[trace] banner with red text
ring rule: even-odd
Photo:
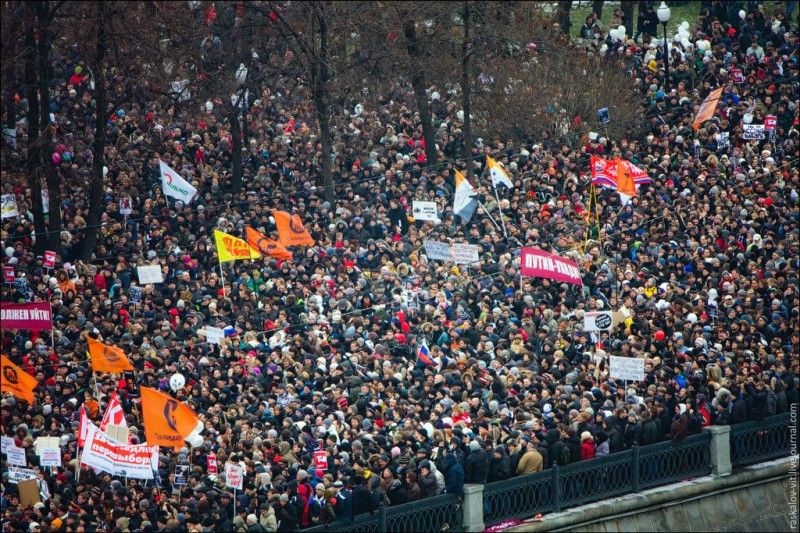
[[[0,304],[0,319],[3,329],[21,329],[35,331],[48,330],[52,330],[52,319],[51,304],[48,302],[41,302],[18,304],[4,302]]]
[[[581,272],[576,262],[545,252],[539,249],[530,247],[521,249],[520,272],[524,276],[545,278],[558,281],[575,284],[582,285]]]
[[[137,445],[126,445],[117,443],[113,441],[93,423],[89,422],[89,427],[84,448],[81,457],[81,463],[118,476],[140,479],[153,479],[154,464],[157,469],[159,457],[159,446]]]

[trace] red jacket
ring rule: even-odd
[[[584,440],[581,444],[581,448],[580,459],[582,460],[591,459],[595,457],[596,450],[596,446],[592,440]]]

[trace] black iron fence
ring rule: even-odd
[[[790,413],[785,413],[769,417],[762,421],[753,421],[731,426],[730,441],[731,463],[735,466],[741,466],[755,463],[788,455],[790,448]]]
[[[463,519],[463,510],[460,498],[451,494],[444,494],[396,506],[383,507],[371,513],[357,516],[351,521],[337,521],[327,525],[320,525],[302,531],[312,533],[334,532],[355,533],[389,532],[396,533],[409,533],[421,531],[460,531]]]

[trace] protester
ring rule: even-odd
[[[91,92],[73,53],[57,53],[54,115],[62,180],[64,229],[52,269],[35,252],[30,193],[23,178],[3,167],[3,194],[14,195],[19,216],[2,219],[3,266],[13,268],[17,281],[2,286],[2,302],[50,302],[54,333],[3,328],[2,353],[37,381],[33,403],[3,394],[2,434],[24,449],[29,469],[41,465],[32,443],[42,435],[62,438],[62,466],[37,470],[50,495],[43,507],[24,508],[2,455],[4,522],[10,530],[94,530],[292,531],[443,493],[462,495],[464,483],[486,483],[698,433],[705,426],[765,419],[797,405],[800,338],[798,148],[800,139],[797,31],[783,16],[739,19],[716,9],[692,31],[711,46],[675,43],[667,81],[662,46],[654,35],[650,7],[636,25],[643,39],[589,43],[590,54],[604,52],[629,72],[647,121],[643,135],[611,118],[608,129],[571,146],[548,138],[522,144],[498,138],[476,141],[471,162],[460,159],[464,122],[458,118],[458,95],[443,90],[434,111],[440,162],[426,168],[419,160],[419,118],[411,89],[352,120],[360,135],[336,135],[335,202],[328,201],[318,183],[318,148],[307,103],[274,92],[292,80],[266,78],[248,113],[242,192],[230,191],[231,127],[223,107],[194,98],[184,105],[144,92],[110,116],[103,223],[91,261],[78,258],[89,202],[85,187],[91,167]],[[79,465],[77,442],[82,406],[97,425],[116,394],[134,443],[145,442],[141,386],[170,394],[193,409],[203,422],[202,445],[161,449],[154,480],[132,482]],[[316,244],[290,248],[292,259],[268,257],[219,263],[214,229],[245,239],[245,226],[277,239],[276,211],[295,214]],[[615,191],[598,190],[599,230],[587,228],[592,155],[628,160],[652,178],[624,208]],[[534,246],[579,263],[583,286],[518,275],[522,246]],[[507,239],[479,207],[467,223],[452,212],[456,170],[465,173],[466,164],[475,164],[474,186],[483,206],[506,224]],[[87,357],[87,337],[122,349],[135,370],[119,374],[93,373]],[[463,266],[428,258],[423,240],[479,245],[481,263]],[[188,204],[163,195],[158,160],[163,161],[199,190]],[[608,376],[610,354],[644,359],[644,380],[628,383]],[[613,329],[591,334],[581,330],[587,311],[614,311]],[[717,87],[724,87],[713,118],[694,129],[691,123],[701,102]],[[440,224],[410,219],[414,199],[437,202]],[[767,115],[777,115],[775,134],[743,141],[743,125],[762,123]],[[487,175],[487,154],[504,167],[515,187],[494,189]],[[243,489],[232,492],[221,469],[228,462],[244,467]],[[136,266],[159,264],[164,282],[139,284]],[[177,465],[191,466],[186,486],[174,482]],[[219,345],[209,338],[209,328],[228,329]],[[183,374],[186,384],[171,393],[170,376]],[[313,453],[324,450],[328,466],[318,467]],[[133,212],[119,214],[120,199],[129,199]],[[425,339],[431,365],[417,357]],[[25,146],[25,127],[19,126],[16,146]],[[209,470],[212,455],[221,471]]]

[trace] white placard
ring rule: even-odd
[[[137,267],[137,273],[140,284],[157,283],[163,283],[163,276],[160,265],[146,265]]]
[[[450,249],[453,261],[458,264],[471,264],[480,262],[479,252],[480,250],[479,246],[468,244],[459,243],[451,245]]]
[[[584,318],[584,326],[583,330],[588,332],[597,331],[610,331],[613,326],[613,319],[611,311],[596,311],[594,312],[586,312]]]
[[[60,447],[60,441],[59,437],[44,436],[37,438],[34,442],[35,453],[38,455],[42,455],[42,450],[46,448],[56,448]]]
[[[25,449],[14,445],[9,447],[4,450],[7,456],[7,460],[10,465],[20,466],[23,467],[27,465],[26,458]]]
[[[120,198],[119,203],[119,213],[123,215],[128,215],[132,214],[132,199],[128,196]]]
[[[59,467],[62,466],[61,454],[60,448],[42,448],[40,455],[39,453],[41,466]]]
[[[159,450],[158,446],[138,445],[125,445],[116,443],[96,426],[90,423],[87,438],[80,459],[81,463],[115,475],[139,479],[153,479],[153,465],[158,465],[158,458]]]
[[[12,466],[8,468],[8,479],[10,483],[16,484],[20,481],[24,481],[30,479],[36,479],[36,473],[33,469],[20,468]]]
[[[439,222],[439,218],[437,212],[437,206],[435,202],[431,201],[422,201],[414,200],[412,203],[412,215],[415,221],[430,221]]]
[[[18,217],[18,211],[17,206],[16,199],[14,194],[3,194],[0,198],[1,203],[0,214],[0,219],[13,218]]]
[[[449,244],[442,242],[426,240],[424,243],[425,252],[429,259],[436,260],[451,261],[452,257]]]
[[[206,338],[208,343],[220,345],[222,340],[224,339],[224,329],[220,328],[208,326],[205,328],[206,332]]]
[[[762,124],[744,124],[743,127],[742,139],[749,140],[759,140],[764,139],[766,135],[765,130],[765,126]]]
[[[610,377],[613,379],[621,379],[627,381],[642,381],[644,378],[644,359],[615,356],[610,356]]]
[[[10,447],[15,446],[15,442],[14,438],[6,436],[2,436],[1,438],[0,436],[1,441],[0,442],[0,450],[1,448],[3,454],[5,454],[7,449]]]
[[[225,482],[227,486],[238,490],[242,490],[243,486],[244,469],[239,465],[231,463],[225,463]]]

